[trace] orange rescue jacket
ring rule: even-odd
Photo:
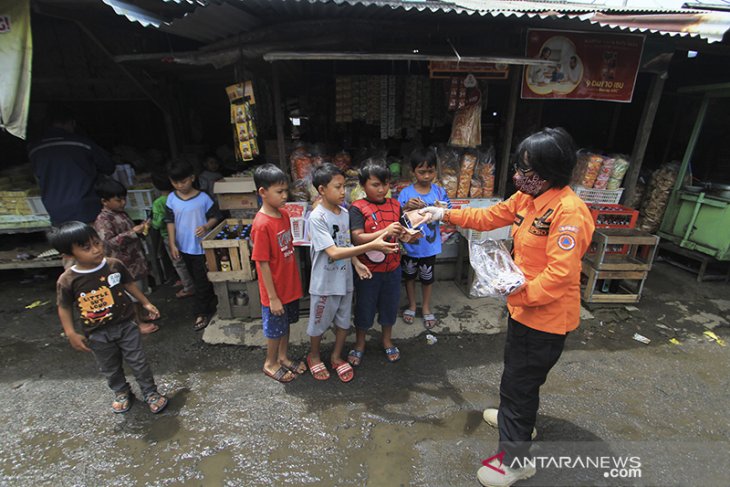
[[[463,227],[481,231],[490,230],[512,224],[513,251],[514,261],[524,273],[527,281],[525,285],[507,298],[508,309],[513,319],[534,329],[555,334],[564,334],[577,328],[580,321],[580,288],[581,260],[591,242],[595,225],[587,206],[568,186],[561,188],[551,188],[536,198],[519,191],[505,201],[486,209],[467,209],[447,211],[444,221]]]

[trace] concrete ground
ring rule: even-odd
[[[256,325],[224,324],[205,333],[209,340],[237,335],[232,325],[251,333],[241,346],[207,344],[192,329],[188,302],[176,300],[170,287],[160,287],[150,296],[164,314],[161,331],[145,339],[146,349],[161,388],[172,397],[168,410],[155,417],[138,401],[127,415],[113,415],[110,410],[111,396],[90,355],[74,351],[61,336],[54,304],[54,275],[0,273],[2,325],[0,329],[0,425],[0,485],[276,485],[477,486],[475,474],[482,460],[495,453],[498,433],[481,420],[481,409],[497,404],[504,337],[500,304],[489,300],[469,300],[449,284],[441,282],[435,293],[436,308],[443,322],[434,345],[428,345],[419,325],[396,324],[403,360],[388,365],[374,335],[353,383],[317,382],[308,374],[285,386],[262,375],[263,350],[257,347]],[[526,485],[727,485],[728,411],[730,350],[703,334],[711,329],[719,339],[729,339],[730,285],[722,283],[696,284],[692,275],[658,262],[650,274],[643,301],[634,307],[592,308],[579,330],[569,336],[565,351],[542,390],[535,455],[544,458],[557,455],[639,459],[640,469],[576,468],[546,463]],[[652,340],[647,346],[631,338],[636,332]],[[305,355],[305,345],[293,346],[294,356]],[[294,335],[302,337],[302,325],[296,325]]]

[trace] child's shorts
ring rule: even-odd
[[[431,285],[435,280],[435,268],[436,256],[417,258],[406,256],[402,256],[402,263],[403,273],[406,280],[415,280],[417,277],[423,285]]]
[[[372,328],[377,311],[379,324],[385,327],[395,325],[399,310],[401,286],[401,267],[389,272],[374,272],[371,279],[356,280],[355,284],[356,296],[354,324],[359,329],[366,330]]]
[[[342,329],[349,329],[351,325],[352,307],[353,292],[350,292],[345,295],[330,296],[310,295],[310,313],[307,331],[308,336],[321,336],[333,324]]]
[[[270,307],[262,306],[262,312],[263,334],[268,339],[276,339],[285,336],[289,331],[290,324],[297,322],[299,319],[299,300],[296,300],[283,305],[284,313],[281,315],[275,315],[271,313]]]

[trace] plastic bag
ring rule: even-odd
[[[494,160],[494,147],[490,146],[486,151],[480,151],[478,155],[478,160],[472,181],[472,187],[470,190],[470,194],[480,194],[480,196],[470,196],[473,197],[490,198],[493,196],[494,188],[495,169]],[[475,190],[474,186],[477,180],[481,186],[481,191]]]
[[[446,146],[440,146],[437,151],[437,154],[441,184],[447,193],[448,198],[456,198],[458,189],[459,169],[459,151],[453,148]]]
[[[611,190],[616,190],[620,188],[623,179],[628,169],[630,164],[628,160],[627,156],[621,155],[614,155],[614,164],[612,173],[608,181],[606,189]]]
[[[313,168],[312,158],[308,149],[304,146],[300,146],[293,150],[290,156],[290,162],[292,174],[292,178],[295,182],[309,177]]]
[[[462,155],[460,163],[460,171],[458,180],[457,193],[458,198],[469,198],[469,191],[477,161],[477,156],[476,152],[467,150]]]
[[[475,278],[470,294],[475,297],[490,297],[507,296],[523,285],[525,281],[524,275],[512,259],[509,252],[501,241],[497,240],[486,239],[486,240],[470,242],[470,262],[475,272]]]

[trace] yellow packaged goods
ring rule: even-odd
[[[603,164],[603,158],[599,155],[591,154],[588,158],[587,162],[587,166],[580,185],[586,188],[592,188],[599,174],[601,168]]]
[[[250,137],[249,134],[249,126],[247,122],[237,123],[236,128],[238,136],[238,141],[243,142],[248,141]]]
[[[248,141],[244,141],[239,143],[239,149],[241,153],[241,156],[244,161],[248,161],[253,160],[253,151],[252,151],[250,143]]]
[[[469,190],[474,172],[475,164],[476,166],[477,157],[475,153],[471,152],[465,152],[462,157],[461,162],[460,173],[458,181],[457,198],[464,198],[469,197]]]

